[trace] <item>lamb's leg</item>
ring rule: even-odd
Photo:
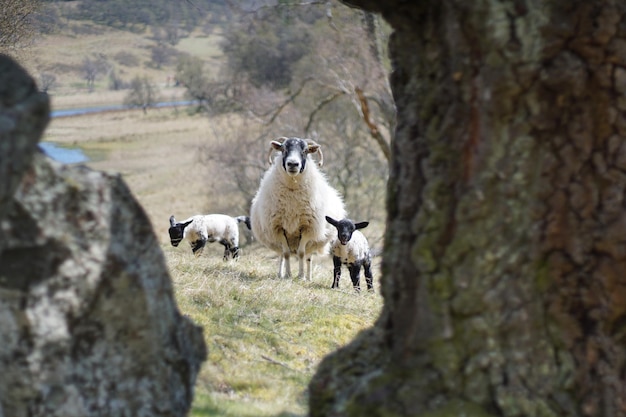
[[[199,239],[193,242],[191,242],[192,251],[193,253],[196,257],[200,256],[206,243],[206,239],[202,238]]]
[[[367,285],[368,292],[369,291],[373,291],[373,275],[371,269],[371,261],[370,263],[369,261],[364,263],[364,273]]]
[[[240,249],[239,251],[239,247],[232,247],[230,250],[232,254],[232,257],[233,259],[237,259],[239,255]]]
[[[226,261],[230,258],[229,257],[231,250],[230,245],[227,241],[223,240],[221,240],[218,242],[224,246],[223,260]]]
[[[360,270],[360,265],[358,264],[352,264],[354,265],[349,265],[348,267],[353,285],[354,289],[358,292],[360,292],[360,276],[359,278]]]
[[[333,273],[333,283],[331,287],[332,288],[339,288],[339,282],[341,275],[341,260],[339,257],[333,256],[333,266],[334,264]]]

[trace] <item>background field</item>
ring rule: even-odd
[[[277,256],[255,243],[244,244],[240,261],[224,263],[221,259],[221,245],[209,245],[201,257],[194,258],[188,245],[172,248],[167,236],[168,218],[173,213],[179,218],[225,206],[230,196],[217,192],[220,182],[228,181],[217,168],[199,157],[201,148],[222,139],[221,132],[238,128],[240,121],[236,115],[207,116],[189,113],[185,108],[149,109],[146,114],[139,110],[120,111],[53,119],[43,140],[83,149],[90,158],[87,165],[94,169],[117,173],[122,176],[146,211],[165,254],[175,287],[176,297],[182,312],[204,327],[209,356],[197,381],[196,395],[191,416],[305,416],[307,411],[306,386],[322,357],[348,342],[361,330],[373,324],[383,304],[379,293],[380,257],[375,258],[375,292],[357,294],[352,289],[345,269],[341,290],[329,290],[332,279],[332,263],[329,257],[319,257],[314,260],[313,282],[276,279]],[[43,68],[58,67],[62,62],[69,66],[73,58],[69,51],[98,49],[111,56],[128,45],[140,45],[146,40],[137,34],[112,32],[72,37],[65,34],[50,36],[36,45],[24,62],[34,77]],[[53,108],[60,109],[121,103],[124,93],[97,87],[94,92],[87,92],[78,73],[68,70],[59,88],[51,93]],[[166,97],[182,97],[182,90],[166,84],[167,69],[152,73],[154,79],[161,79],[161,94]],[[379,222],[364,231],[375,246],[380,247],[384,226]],[[204,37],[190,37],[180,44],[187,50],[204,49],[209,41]],[[247,207],[242,207],[231,215],[245,214]]]

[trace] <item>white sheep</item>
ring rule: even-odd
[[[171,245],[177,247],[182,240],[187,239],[191,245],[192,251],[197,258],[202,252],[204,247],[207,242],[211,243],[217,241],[225,247],[223,258],[226,260],[230,257],[234,259],[239,256],[239,230],[238,223],[244,222],[249,229],[250,227],[250,221],[249,217],[245,216],[232,217],[224,214],[211,214],[207,215],[195,215],[181,222],[176,222],[174,215],[169,218],[170,225],[169,232]]]
[[[269,158],[271,166],[265,173],[252,203],[250,215],[253,234],[262,244],[281,255],[278,273],[279,277],[291,277],[290,255],[295,254],[299,259],[299,278],[304,278],[304,260],[308,261],[306,279],[312,279],[311,256],[315,253],[322,254],[326,250],[334,231],[325,221],[325,214],[341,218],[345,216],[344,202],[338,192],[330,186],[325,176],[318,168],[312,159],[312,154],[319,154],[319,167],[324,162],[320,145],[309,139],[291,138],[281,138],[271,142]],[[276,156],[272,159],[274,152]]]
[[[369,222],[361,222],[355,223],[349,219],[336,220],[326,215],[326,220],[337,229],[337,236],[331,244],[331,254],[333,255],[334,273],[333,283],[331,288],[338,288],[341,274],[341,265],[347,265],[353,285],[355,290],[360,291],[360,270],[362,265],[364,268],[364,274],[369,292],[373,289],[373,277],[371,269],[371,260],[372,256],[367,239],[358,229],[362,229],[368,226]]]

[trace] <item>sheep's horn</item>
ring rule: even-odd
[[[319,153],[319,157],[320,157],[318,162],[317,163],[319,167],[322,167],[323,163],[323,154],[321,150],[321,148],[320,146],[316,152]]]
[[[313,146],[317,146],[317,150],[314,152],[319,154],[319,159],[317,163],[317,164],[320,168],[323,164],[323,154],[321,150],[321,146],[318,143],[311,139],[305,139],[305,142],[306,140],[308,146],[315,145]]]
[[[287,137],[280,137],[275,140],[270,142],[270,148],[267,156],[270,166],[273,162],[272,156],[273,152],[277,150],[279,145],[283,146],[281,145],[285,142],[284,141],[288,139]]]

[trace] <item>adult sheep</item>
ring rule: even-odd
[[[262,178],[251,207],[251,226],[254,236],[265,246],[281,255],[278,273],[279,278],[291,277],[290,255],[297,255],[299,260],[299,278],[304,278],[304,259],[307,263],[307,279],[312,279],[311,256],[315,253],[324,253],[335,229],[325,221],[326,214],[335,218],[345,218],[344,202],[338,192],[330,186],[325,176],[318,168],[312,158],[312,154],[319,154],[319,167],[323,162],[323,155],[319,144],[310,139],[290,138],[283,137],[270,142],[270,151],[268,158],[271,165]]]
[[[238,223],[244,222],[249,229],[250,227],[250,221],[249,217],[245,216],[232,217],[224,214],[210,214],[208,215],[195,215],[181,222],[177,222],[173,214],[169,219],[170,227],[168,231],[172,246],[177,247],[182,240],[188,240],[195,256],[199,256],[202,252],[207,242],[211,243],[217,241],[225,247],[224,252],[223,259],[237,258],[239,254],[239,232]]]

